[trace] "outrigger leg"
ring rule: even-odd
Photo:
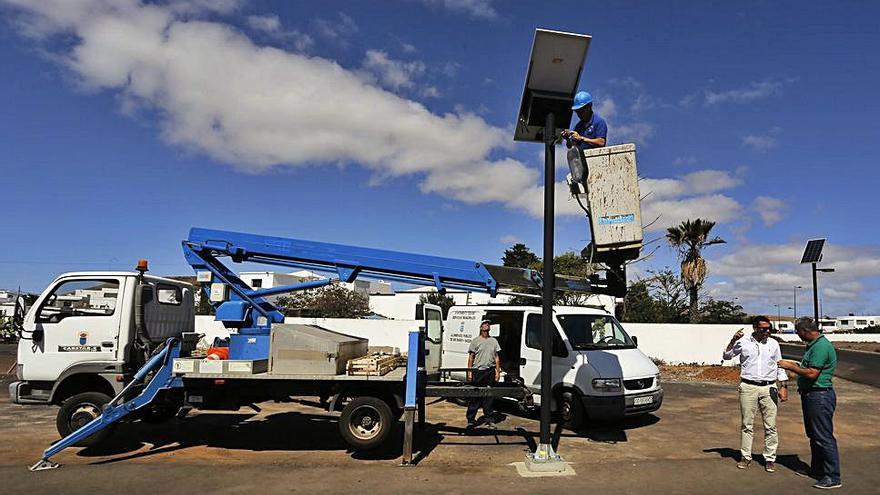
[[[100,416],[53,444],[45,450],[41,459],[29,468],[30,471],[36,471],[54,469],[61,465],[50,461],[51,457],[83,440],[116,422],[133,412],[151,403],[156,397],[160,391],[181,386],[180,379],[175,377],[172,372],[173,360],[180,355],[180,341],[175,338],[167,339],[162,350],[151,358],[135,375],[132,381],[115,397],[105,406]],[[158,369],[151,381],[147,384],[139,395],[128,401],[120,403],[124,395],[136,384],[140,382],[154,369]]]

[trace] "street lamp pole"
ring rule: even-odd
[[[541,380],[540,443],[545,446],[551,445],[550,429],[551,413],[550,403],[551,391],[552,349],[554,329],[553,320],[553,305],[555,276],[554,271],[554,266],[555,172],[555,113],[549,112],[546,118],[544,137],[545,149],[544,191],[543,260],[542,327]]]
[[[812,284],[813,292],[814,314],[814,321],[816,325],[819,325],[819,314],[818,299],[817,276],[817,263],[811,263],[812,269]]]
[[[797,291],[798,289],[802,289],[802,286],[796,285],[798,286],[794,286],[793,293],[793,318],[796,322],[797,318]]]

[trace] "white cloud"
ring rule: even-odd
[[[498,243],[506,245],[511,245],[523,242],[520,238],[515,235],[511,234],[507,234],[498,239]]]
[[[511,158],[488,160],[489,154],[511,148],[508,130],[489,125],[486,121],[472,113],[433,114],[422,105],[367,83],[359,73],[345,69],[333,61],[256,44],[229,25],[188,17],[178,18],[167,8],[130,1],[107,8],[99,1],[80,3],[77,10],[60,1],[22,5],[18,11],[26,13],[25,23],[42,22],[43,34],[73,34],[71,48],[55,55],[88,89],[112,91],[122,98],[157,110],[162,137],[169,143],[197,150],[246,172],[264,172],[280,166],[294,167],[355,162],[384,177],[412,175],[422,178],[421,189],[471,203],[497,202],[535,214],[534,198],[539,176],[537,170]],[[384,83],[392,87],[409,86],[412,74],[422,69],[410,67],[400,74],[394,62],[374,51],[371,59]]]
[[[252,29],[261,32],[274,39],[281,41],[290,41],[298,51],[308,51],[314,44],[314,40],[309,35],[296,30],[285,30],[282,25],[280,18],[276,15],[268,14],[270,15],[251,15],[246,17],[245,22]]]
[[[808,265],[799,264],[803,249],[803,243],[783,244],[757,244],[740,246],[731,253],[716,259],[710,259],[709,265],[713,278],[710,282],[711,289],[718,295],[725,298],[740,297],[739,303],[745,303],[760,311],[775,311],[774,304],[780,304],[783,314],[792,314],[787,308],[793,305],[795,286],[802,285],[798,298],[798,315],[812,314],[811,287],[811,272]],[[849,312],[876,314],[878,297],[877,282],[880,275],[880,246],[841,246],[830,244],[824,250],[823,266],[836,268],[834,273],[820,274],[819,285],[824,312],[830,314],[845,314]]]
[[[606,119],[613,119],[617,114],[617,110],[616,103],[613,97],[609,96],[599,100],[599,101],[594,104],[594,108],[596,112],[601,116]]]
[[[101,0],[75,4],[59,0],[23,4],[16,10],[25,26],[40,25],[39,35],[63,34],[73,41],[68,50],[54,54],[88,89],[114,92],[120,99],[157,110],[162,137],[169,143],[198,151],[245,172],[266,172],[278,167],[296,167],[353,162],[369,169],[377,179],[414,175],[422,191],[473,204],[495,202],[541,218],[543,205],[538,162],[529,166],[504,154],[511,146],[508,129],[494,127],[472,112],[433,114],[418,102],[403,98],[366,81],[362,72],[345,69],[332,60],[259,45],[228,24],[201,20],[193,13],[180,17],[166,7],[129,0],[108,5]],[[739,205],[718,191],[737,185],[737,178],[720,171],[704,171],[677,178],[644,183],[661,190],[644,201],[647,214],[663,213],[666,226],[685,217],[713,215],[716,221],[726,221]],[[364,59],[378,81],[390,88],[413,88],[413,78],[425,69],[390,59],[384,52],[373,50]],[[584,215],[579,206],[569,197],[566,184],[556,183],[556,195],[559,215]],[[20,0],[0,0],[17,6]],[[274,22],[264,20],[265,27],[273,28]]]
[[[663,199],[712,193],[736,187],[742,184],[742,180],[728,171],[707,169],[690,173],[676,179],[654,179],[646,178],[641,181],[640,186],[643,196],[648,195],[648,198]]]
[[[754,199],[752,203],[753,208],[757,211],[765,225],[769,227],[779,222],[783,216],[783,211],[786,207],[785,202],[777,198],[764,196],[759,196]]]
[[[782,94],[785,85],[795,82],[797,78],[788,78],[786,79],[770,79],[759,81],[754,81],[743,87],[724,90],[717,90],[707,89],[693,93],[684,97],[681,101],[682,106],[689,106],[702,99],[704,106],[712,106],[727,103],[748,103],[775,96]]]
[[[276,15],[251,15],[246,18],[247,25],[253,29],[259,30],[272,33],[277,32],[281,30],[281,23],[280,18]]]
[[[719,192],[737,187],[742,183],[741,179],[727,171],[708,169],[687,174],[678,178],[663,178],[659,179],[645,178],[640,181],[641,194],[645,198],[642,202],[642,214],[643,222],[650,225],[648,231],[661,231],[686,219],[701,218],[721,223],[736,219],[741,214],[741,205],[734,199]],[[661,220],[651,224],[659,216]]]
[[[421,0],[424,4],[440,6],[452,12],[458,13],[462,13],[470,17],[477,19],[493,20],[498,17],[498,13],[493,5],[493,0]]]
[[[425,70],[425,64],[419,61],[406,62],[390,59],[385,51],[372,49],[367,51],[362,65],[363,69],[374,75],[383,86],[393,90],[398,90],[402,88],[411,88],[415,86],[414,80],[424,74]]]
[[[596,112],[606,120],[608,125],[608,136],[609,144],[632,143],[643,145],[654,135],[655,127],[652,123],[642,120],[633,119],[636,112],[632,112],[632,106],[639,105],[639,97],[649,98],[643,92],[642,85],[630,77],[622,80],[612,80],[612,85],[625,87],[629,95],[634,89],[640,92],[631,97],[632,101],[630,105],[631,111],[627,112],[625,117],[620,115],[618,109],[618,101],[613,95],[606,95],[595,99],[594,107]]]
[[[339,11],[335,19],[316,18],[314,22],[316,31],[319,35],[344,47],[349,45],[349,39],[359,31],[359,27],[352,17]]]
[[[776,147],[778,143],[774,137],[766,135],[747,135],[742,138],[742,143],[744,146],[748,146],[758,151],[766,151]]]
[[[782,89],[782,82],[766,80],[768,81],[751,82],[748,87],[727,90],[718,92],[710,90],[705,91],[705,104],[712,105],[729,102],[734,103],[743,103],[757,100],[780,94]]]
[[[643,145],[654,135],[654,125],[646,122],[634,122],[629,124],[618,124],[613,126],[609,122],[609,135],[616,143],[634,143]]]

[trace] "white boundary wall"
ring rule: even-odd
[[[721,355],[728,342],[737,329],[743,328],[745,333],[752,332],[749,324],[736,324],[709,325],[637,323],[623,323],[629,334],[638,337],[639,347],[648,357],[660,359],[669,364],[687,363],[737,365],[739,360],[722,362]],[[286,318],[285,323],[311,324],[349,335],[368,338],[372,346],[393,346],[405,351],[407,344],[407,333],[418,328],[424,323],[414,320],[332,319],[328,318]],[[195,330],[205,334],[209,342],[216,336],[225,337],[228,333],[221,323],[214,321],[212,316],[196,316]],[[826,336],[830,341],[871,342],[880,342],[880,334],[830,334]],[[778,334],[779,338],[785,341],[799,342],[796,334]]]

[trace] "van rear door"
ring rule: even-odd
[[[441,306],[428,304],[424,304],[425,351],[425,368],[428,379],[438,379],[440,374],[441,360],[441,352],[443,337],[443,315]]]

